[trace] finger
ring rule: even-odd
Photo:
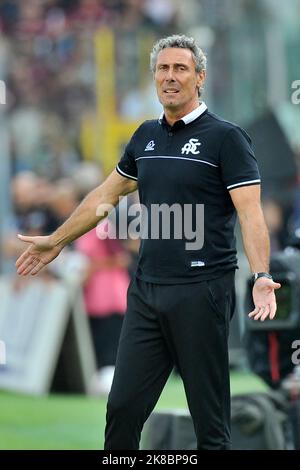
[[[265,306],[261,306],[257,308],[259,309],[258,313],[254,316],[254,320],[259,320],[264,313],[265,311]]]
[[[255,317],[254,315],[254,320],[256,321],[260,319],[260,318],[264,312],[264,310],[260,309],[257,315]]]
[[[23,263],[24,261],[28,259],[29,256],[33,256],[32,255],[29,251],[30,250],[26,250],[18,259],[16,262],[16,267],[20,267]]]
[[[21,240],[28,243],[32,243],[36,237],[28,236],[26,236],[19,234],[16,236]]]
[[[39,262],[39,261],[40,260],[36,259],[32,261],[22,273],[23,277],[24,276],[32,272],[33,268],[35,268]]]
[[[26,270],[28,266],[32,264],[36,259],[33,255],[31,255],[28,253],[26,258],[19,267],[17,271],[18,274],[23,274],[25,270]]]
[[[32,271],[31,270],[31,275],[35,275],[45,266],[43,262],[42,264],[41,260],[37,265],[38,266],[34,267]]]
[[[277,306],[276,302],[273,302],[270,306],[270,319],[273,319],[275,316],[277,308]]]
[[[258,313],[259,309],[259,307],[254,307],[256,308],[247,315],[250,317],[250,318],[254,316]]]
[[[281,286],[281,284],[279,283],[274,283],[274,287],[273,285],[274,289],[275,290],[276,290],[280,288]]]
[[[269,316],[270,312],[270,308],[269,303],[267,306],[266,304],[263,314],[260,319],[261,321],[265,321],[268,316]]]

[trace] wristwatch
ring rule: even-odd
[[[272,275],[266,272],[255,272],[257,273],[253,273],[252,278],[253,285],[255,283],[257,279],[261,277],[265,277],[269,279],[273,280],[273,279]]]

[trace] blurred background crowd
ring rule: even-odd
[[[300,228],[300,105],[292,102],[293,82],[300,79],[300,0],[185,0],[6,0],[0,0],[0,79],[6,83],[6,105],[0,105],[0,159],[1,273],[14,273],[14,261],[24,247],[16,238],[16,233],[49,234],[66,219],[86,193],[99,184],[121,155],[123,148],[137,124],[145,118],[158,116],[161,108],[156,98],[149,69],[149,53],[156,38],[175,33],[182,33],[194,36],[208,55],[208,73],[204,96],[210,110],[246,128],[252,137],[263,178],[263,205],[271,237],[272,252],[280,251],[289,244],[290,237]],[[85,291],[86,308],[90,318],[99,368],[113,365],[117,340],[125,307],[126,290],[133,271],[138,247],[138,241],[100,241],[95,233],[87,235],[69,250],[84,255],[82,283]],[[58,276],[62,273],[57,266],[42,276]],[[108,336],[111,344],[111,352],[100,350]],[[112,320],[107,325],[105,320],[109,316]]]

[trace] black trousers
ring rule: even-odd
[[[230,271],[218,279],[187,284],[175,285],[153,284],[136,279],[132,281],[128,291],[128,306],[121,332],[114,379],[107,406],[107,420],[105,434],[105,450],[138,450],[143,425],[154,408],[175,363],[183,380],[189,408],[193,421],[197,438],[198,449],[230,449],[230,395],[228,349],[229,322],[235,307],[234,271]]]

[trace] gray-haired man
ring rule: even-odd
[[[189,407],[194,424],[199,449],[230,449],[230,393],[227,343],[229,324],[235,305],[234,274],[237,265],[234,232],[236,211],[239,215],[245,249],[254,278],[253,298],[256,309],[249,314],[256,320],[274,317],[276,310],[275,290],[281,286],[269,276],[269,239],[260,204],[260,178],[250,139],[243,129],[208,112],[205,102],[198,103],[206,73],[206,58],[193,39],[182,36],[172,36],[158,41],[151,54],[151,63],[158,97],[165,111],[159,120],[145,121],[133,135],[117,167],[102,185],[90,193],[69,219],[50,237],[19,237],[32,244],[17,262],[19,274],[35,274],[46,264],[56,257],[64,246],[96,225],[101,218],[95,211],[99,204],[117,204],[119,196],[127,194],[138,188],[141,202],[150,214],[154,205],[179,205],[183,210],[189,205],[189,218],[195,233],[202,231],[204,243],[196,249],[187,244],[186,232],[180,237],[174,236],[175,225],[169,217],[171,238],[151,237],[142,239],[137,272],[128,292],[128,306],[121,335],[113,385],[108,399],[105,449],[138,449],[142,427],[154,407],[175,363],[183,379]],[[204,206],[204,223],[198,226],[196,217],[199,204]],[[151,216],[148,221],[151,234]]]

